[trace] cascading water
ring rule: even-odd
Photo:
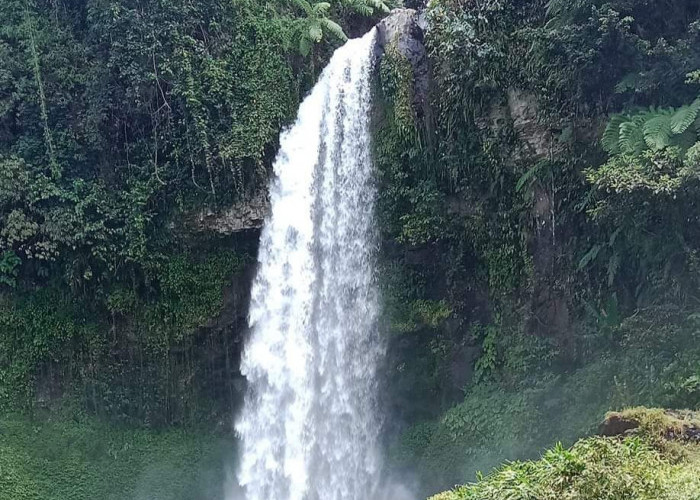
[[[351,40],[335,52],[310,95],[301,104],[295,124],[281,136],[281,147],[274,166],[276,178],[271,187],[272,212],[261,235],[258,273],[253,285],[249,322],[252,334],[245,348],[241,368],[249,383],[243,411],[235,427],[242,438],[241,461],[237,479],[245,491],[246,500],[369,500],[377,495],[380,460],[377,448],[380,428],[377,407],[376,370],[384,351],[377,332],[378,300],[374,272],[374,255],[377,245],[373,223],[375,191],[370,153],[370,81],[374,60],[375,34],[375,29],[360,39]]]

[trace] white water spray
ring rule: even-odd
[[[271,188],[272,213],[261,235],[258,273],[253,285],[249,322],[252,333],[244,351],[241,368],[249,384],[242,415],[235,426],[242,439],[241,462],[237,480],[244,487],[246,500],[371,500],[378,495],[380,464],[378,449],[380,426],[378,415],[376,371],[384,351],[377,332],[378,300],[374,272],[374,256],[377,246],[373,222],[375,193],[371,160],[369,124],[371,74],[374,62],[375,29],[360,39],[351,40],[337,50],[309,96],[301,104],[295,125],[281,136],[280,150],[274,166],[276,179]]]

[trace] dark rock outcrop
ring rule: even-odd
[[[377,38],[378,49],[383,53],[390,44],[394,44],[399,54],[407,59],[413,68],[414,90],[414,108],[419,117],[426,117],[429,111],[428,107],[429,103],[428,99],[430,74],[429,67],[429,62],[424,44],[424,36],[425,21],[421,13],[413,9],[400,8],[392,10],[391,14],[382,20],[377,26],[378,33]]]
[[[247,201],[239,202],[220,212],[215,212],[207,209],[199,212],[188,219],[188,225],[196,231],[208,231],[226,235],[242,231],[262,228],[265,219],[270,211],[270,202],[266,193],[263,193]]]

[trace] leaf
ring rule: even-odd
[[[680,134],[686,131],[693,123],[696,119],[700,110],[700,98],[698,98],[689,105],[683,106],[676,111],[671,118],[670,122],[672,134]]]
[[[331,4],[327,2],[320,2],[315,4],[314,3],[313,10],[315,14],[315,15],[320,17],[325,15],[327,13],[331,6]]]
[[[539,161],[536,165],[520,176],[520,178],[515,186],[515,191],[518,192],[524,187],[527,182],[538,174],[544,167],[549,164],[545,161]]]
[[[308,38],[311,42],[315,42],[317,43],[321,41],[323,34],[320,22],[315,22],[310,24],[308,30]]]
[[[528,170],[521,176],[516,184],[515,190],[518,192],[522,190],[526,183],[535,177],[541,168],[543,164],[539,163]]]
[[[311,40],[305,36],[301,36],[299,42],[299,51],[302,56],[308,56],[311,50],[312,44],[313,44]]]
[[[669,114],[660,114],[644,122],[643,129],[644,140],[649,148],[656,150],[662,149],[670,145],[671,127],[671,120]]]
[[[618,227],[611,235],[608,242],[608,246],[612,247],[615,243],[616,240],[622,229],[622,227]]]
[[[629,120],[629,117],[621,114],[611,115],[610,120],[607,125],[602,137],[601,143],[605,151],[611,154],[616,154],[620,153],[620,126],[625,122]]]
[[[373,9],[373,10],[377,10],[382,12],[385,13],[389,13],[390,9],[386,3],[381,0],[367,0],[367,3],[371,5]]]
[[[340,25],[329,19],[325,18],[321,20],[324,27],[331,33],[335,36],[342,41],[346,41],[347,37],[344,32]]]
[[[371,16],[373,13],[373,8],[368,4],[367,0],[348,0],[344,3],[350,8],[356,12],[364,16]]]
[[[610,259],[608,263],[607,270],[607,282],[608,286],[612,286],[620,264],[620,257],[616,252]]]
[[[603,247],[599,244],[596,244],[582,257],[578,265],[578,270],[582,270],[591,262],[596,259],[598,254]]]
[[[314,10],[310,3],[306,0],[293,0],[296,5],[305,12],[308,17],[314,17]]]
[[[620,149],[622,153],[633,154],[639,154],[644,150],[645,146],[644,136],[641,124],[637,121],[626,121],[620,125],[619,142]]]

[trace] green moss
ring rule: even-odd
[[[700,450],[698,447],[689,448],[686,444],[693,441],[693,435],[700,435],[700,419],[697,412],[686,410],[671,411],[657,408],[634,407],[618,412],[608,412],[601,427],[602,433],[606,435],[627,434],[639,435],[669,457],[680,461],[688,457],[688,453]]]

